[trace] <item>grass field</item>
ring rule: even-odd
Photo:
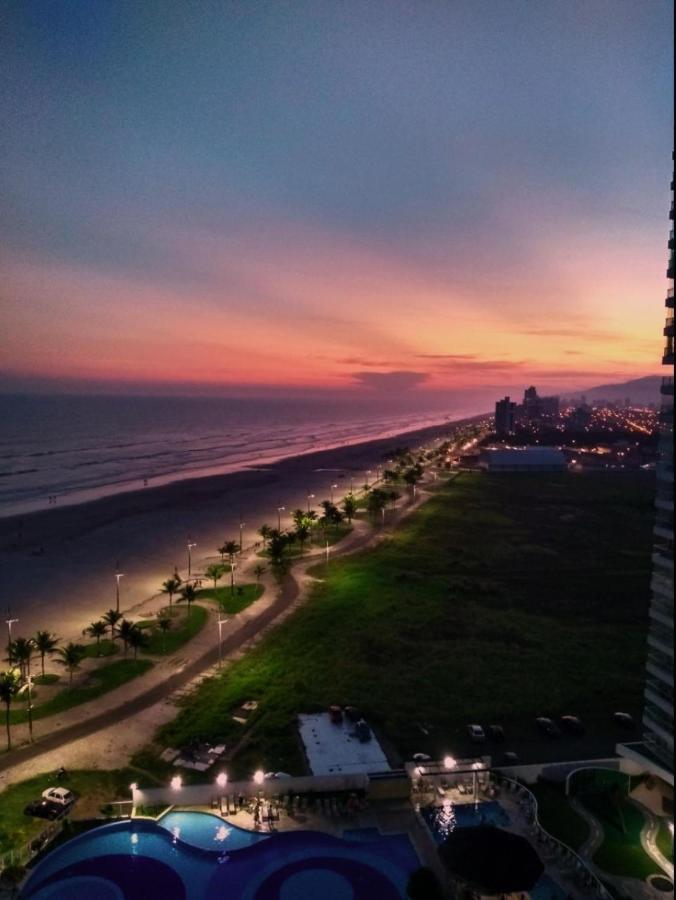
[[[618,804],[617,800],[608,790],[581,794],[579,798],[584,805],[602,824],[604,831],[604,841],[594,857],[594,862],[608,874],[625,877],[631,877],[643,880],[653,874],[659,874],[661,870],[644,851],[641,844],[640,836],[646,820],[639,810],[622,797]]]
[[[66,687],[46,702],[36,704],[32,714],[35,720],[59,713],[85,702],[95,699],[148,671],[153,665],[152,661],[143,659],[128,659],[113,662],[92,671],[84,685],[71,688]],[[27,712],[22,709],[13,709],[9,716],[13,725],[27,721]]]
[[[97,771],[71,771],[60,781],[56,781],[52,775],[44,774],[11,786],[0,794],[0,855],[12,849],[20,847],[36,837],[49,826],[49,822],[25,816],[23,810],[30,801],[38,800],[45,789],[55,786],[63,786],[75,792],[80,798],[69,818],[86,818],[99,816],[101,807],[116,799],[130,799],[129,784],[133,781],[140,782],[145,777],[135,770]]]
[[[589,827],[584,819],[570,806],[562,786],[541,782],[535,785],[528,785],[538,802],[538,817],[543,828],[571,848],[577,851],[582,846],[589,836]]]
[[[102,638],[98,643],[95,641],[83,645],[86,651],[85,658],[98,658],[107,657],[118,654],[121,649],[119,644],[107,638]]]
[[[145,620],[137,624],[144,629],[148,642],[142,649],[141,653],[149,655],[171,655],[177,651],[200,632],[207,622],[209,617],[209,611],[196,605],[192,605],[189,614],[187,607],[180,608],[174,607],[172,613],[172,628],[164,634],[156,627],[156,620]]]
[[[259,584],[245,584],[236,586],[233,594],[230,586],[202,589],[198,592],[198,600],[213,602],[223,613],[233,615],[243,611],[260,597],[265,589]]]
[[[329,703],[356,704],[403,756],[418,751],[442,754],[468,721],[503,721],[509,729],[531,727],[533,715],[575,713],[607,716],[615,708],[640,708],[649,588],[654,483],[646,473],[462,476],[445,486],[379,547],[315,569],[319,582],[304,605],[221,676],[205,683],[160,737],[164,745],[182,746],[196,735],[233,742],[240,733],[229,712],[248,698],[260,701],[246,748],[236,759],[245,775],[253,765],[299,773],[304,767],[295,730],[295,714],[325,708]],[[432,725],[429,738],[422,737],[418,722]],[[599,680],[598,672],[614,674]]]

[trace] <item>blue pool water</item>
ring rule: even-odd
[[[511,822],[508,814],[498,802],[494,801],[482,802],[478,804],[454,804],[447,800],[443,806],[424,809],[422,813],[437,843],[441,844],[448,835],[458,828],[474,827],[488,824],[506,828]]]
[[[223,821],[220,817],[206,813],[170,812],[158,820],[158,824],[170,833],[172,837],[189,845],[203,850],[224,851],[228,852],[252,845],[266,839],[267,835],[245,830]]]
[[[78,837],[53,851],[35,868],[21,894],[22,900],[145,900],[224,900],[305,900],[310,897],[325,900],[403,900],[408,877],[421,864],[407,836],[383,836],[376,832],[350,834],[351,840],[341,840],[316,832],[293,832],[264,836],[233,829],[230,835],[215,840],[216,817],[197,813],[179,813],[158,823],[139,820],[106,825]]]

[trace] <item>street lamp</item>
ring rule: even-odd
[[[194,542],[188,541],[187,545],[188,559],[188,576],[191,577],[191,560],[192,562],[191,551],[198,545]]]
[[[286,510],[284,506],[280,506],[277,508],[278,518],[278,531],[281,532],[281,512]]]
[[[116,611],[119,612],[120,610],[120,579],[125,576],[118,571],[115,573],[116,583]]]
[[[6,621],[8,632],[8,643],[12,643],[12,626],[19,622],[19,618],[13,618],[9,617]],[[8,611],[8,617],[10,614]]]
[[[220,616],[217,623],[219,630],[219,668],[222,664],[222,629],[223,625],[227,623],[229,619],[221,619]]]
[[[242,521],[240,515],[239,530],[240,539],[239,546],[239,554],[241,558],[243,547],[243,531],[245,527],[246,523]]]
[[[308,513],[312,512],[311,511],[311,500],[315,498],[315,494],[309,493],[308,492],[307,497]]]
[[[182,779],[180,775],[177,775],[172,778],[170,783],[171,789],[175,791],[179,791],[182,787]]]
[[[32,743],[33,739],[32,692],[32,688],[33,676],[29,671],[26,676],[26,684],[20,689],[19,693],[23,693],[25,689],[28,698],[27,703],[28,722],[29,730],[29,742]]]
[[[484,768],[482,763],[477,761],[472,764],[473,774],[473,785],[474,803],[477,804],[478,802],[478,772]]]
[[[218,774],[216,779],[216,783],[218,787],[223,788],[226,786],[228,779],[227,775],[224,771]]]
[[[448,770],[452,770],[456,768],[458,762],[454,758],[450,756],[446,756],[443,761],[444,768]]]
[[[338,484],[332,484],[330,488],[330,498],[332,504],[334,500],[334,490],[338,488]]]
[[[264,783],[265,777],[263,770],[259,770],[254,773],[253,780],[255,784],[260,786]]]
[[[235,574],[236,564],[233,559],[231,563],[231,569],[230,573],[231,579],[231,598],[234,597],[235,578]]]
[[[369,477],[372,473],[372,469],[371,471],[370,469],[366,471],[366,486],[368,489],[369,485]]]

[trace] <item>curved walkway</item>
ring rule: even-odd
[[[116,725],[166,700],[176,693],[189,687],[192,682],[206,671],[241,650],[243,646],[253,640],[297,603],[313,580],[307,571],[325,556],[324,551],[308,555],[301,565],[296,560],[296,571],[290,570],[284,575],[276,598],[258,615],[254,616],[224,638],[219,649],[218,641],[206,651],[150,688],[115,706],[111,706],[94,715],[49,732],[38,738],[31,744],[26,743],[0,756],[0,773],[33,761],[44,755]],[[406,503],[395,512],[383,528],[356,527],[355,531],[330,550],[329,560],[348,555],[378,543],[389,535],[393,527],[419,507],[431,494],[419,489],[415,498],[409,497]]]
[[[645,852],[665,874],[673,883],[674,879],[674,865],[667,860],[660,850],[657,844],[657,838],[660,830],[661,824],[660,820],[649,810],[645,806],[634,799],[630,798],[630,802],[645,816],[646,823],[641,833],[641,843]]]

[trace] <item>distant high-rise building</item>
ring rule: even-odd
[[[507,395],[503,400],[497,401],[495,409],[495,432],[498,437],[504,437],[514,433],[516,408],[517,404],[511,401]]]
[[[644,715],[643,722],[643,743],[619,748],[621,753],[639,759],[673,788],[674,746],[674,521],[673,412],[674,376],[665,376],[661,385],[662,401],[660,416],[660,450],[657,473],[656,521],[654,532],[652,594],[650,610]],[[671,281],[666,296],[667,318],[663,334],[666,340],[662,363],[673,368],[674,362],[674,208],[673,197],[674,183],[672,179],[671,228],[668,244],[670,254],[666,276]]]

